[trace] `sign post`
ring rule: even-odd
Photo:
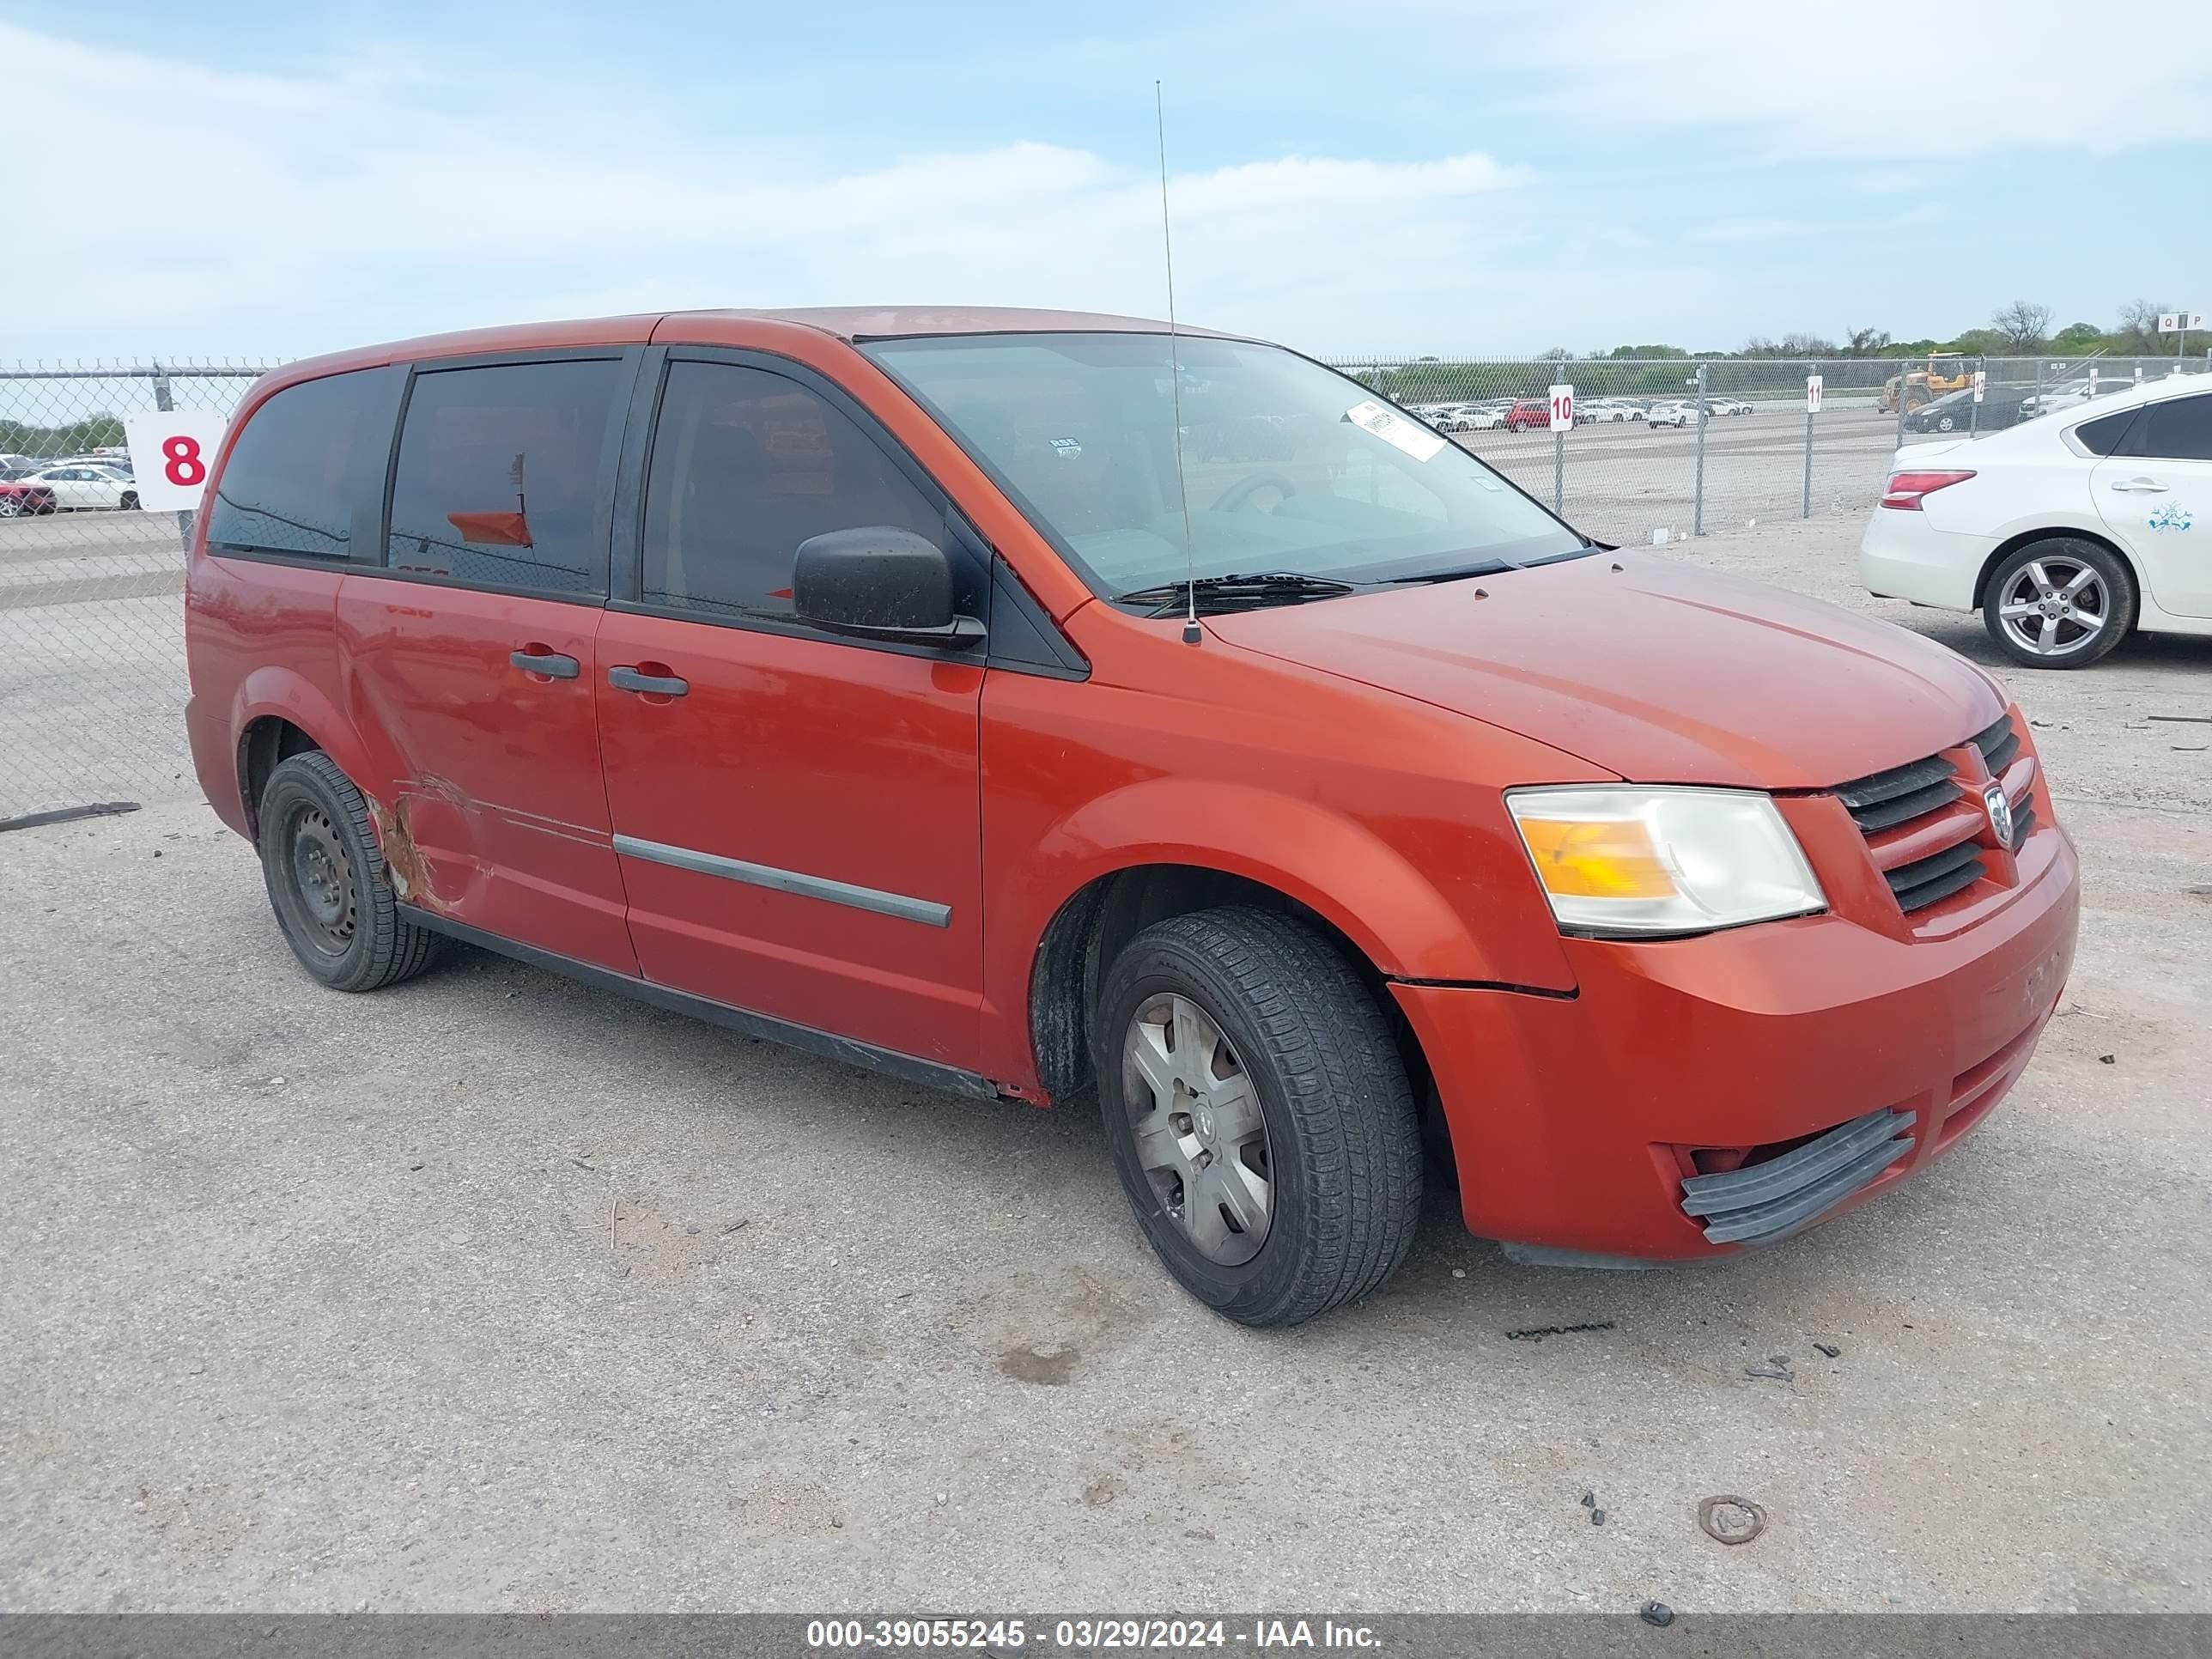
[[[1809,520],[1811,514],[1813,469],[1814,418],[1821,405],[1824,378],[1820,373],[1808,374],[1806,380],[1806,428],[1805,431],[1802,516]]]
[[[1549,428],[1554,438],[1554,512],[1564,515],[1564,436],[1574,425],[1574,388],[1571,384],[1555,383],[1549,387]]]
[[[189,545],[194,514],[198,508],[227,426],[227,417],[217,411],[167,410],[125,416],[124,424],[141,509],[177,512],[180,540]],[[167,403],[167,386],[157,384],[158,402]]]
[[[1969,437],[1978,436],[1979,408],[1985,398],[1986,372],[1978,368],[1973,372],[1969,411],[1970,421]]]

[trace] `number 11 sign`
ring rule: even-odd
[[[156,511],[198,509],[228,421],[221,413],[204,410],[177,410],[125,416],[125,427],[140,507]]]

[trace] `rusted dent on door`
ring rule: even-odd
[[[374,800],[369,804],[381,845],[388,878],[396,896],[403,902],[441,913],[451,908],[438,897],[431,883],[428,863],[413,840],[408,820],[408,799],[402,794],[390,808]]]

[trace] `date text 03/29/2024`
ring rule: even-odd
[[[1077,1652],[1162,1650],[1240,1647],[1260,1651],[1310,1649],[1365,1650],[1380,1646],[1380,1638],[1370,1626],[1328,1620],[1258,1617],[1238,1626],[1224,1620],[1107,1617],[1030,1621],[1022,1619],[824,1619],[808,1622],[806,1644],[814,1650],[913,1649],[967,1649],[988,1651],[1028,1648]]]

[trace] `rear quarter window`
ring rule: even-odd
[[[209,514],[208,543],[228,549],[343,560],[354,556],[357,508],[373,507],[388,456],[401,378],[396,371],[379,368],[333,375],[298,384],[280,391],[257,408],[239,435],[221,474]]]
[[[2136,450],[2148,459],[2212,460],[2212,393],[2175,398],[2147,405],[2145,431]]]
[[[2122,444],[2141,413],[2141,410],[2127,410],[2084,422],[2074,428],[2074,438],[2090,453],[2100,456],[2110,456],[2119,452]]]

